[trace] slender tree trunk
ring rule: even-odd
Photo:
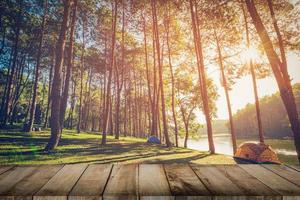
[[[76,26],[76,22],[77,4],[77,0],[74,0],[73,5],[72,14],[72,18],[70,28],[70,37],[69,42],[68,57],[66,71],[65,82],[63,91],[62,95],[60,113],[60,118],[61,128],[63,128],[64,124],[64,119],[67,106],[68,99],[69,93],[70,81],[74,64],[73,54],[74,50],[74,35]]]
[[[250,67],[250,71],[252,80],[254,94],[255,100],[256,116],[258,128],[259,135],[259,139],[261,143],[264,143],[264,136],[263,131],[261,118],[260,105],[258,95],[257,84],[256,79],[256,75],[255,73],[252,59],[250,59],[249,63]],[[250,49],[250,36],[248,24],[246,13],[242,4],[242,9],[245,23],[246,35],[247,48]]]
[[[109,102],[110,104],[109,99],[111,99],[111,90],[112,74],[115,64],[115,55],[116,29],[117,11],[117,0],[115,0],[114,4],[113,15],[112,35],[112,40],[111,53],[110,64],[108,80],[106,92],[106,100],[105,107],[103,115],[103,125],[102,136],[102,140],[101,144],[104,145],[106,144],[106,139],[107,131],[109,120],[109,107],[110,109]]]
[[[113,98],[115,95],[115,93],[113,89],[113,94],[112,94],[110,99],[109,100],[109,116],[108,114],[109,118],[108,133],[112,136],[114,135],[114,131],[113,126],[114,119],[112,118],[114,118],[113,105]]]
[[[272,19],[273,24],[276,34],[278,41],[280,51],[280,55],[282,63],[281,69],[283,73],[282,73],[284,77],[286,80],[290,80],[290,79],[287,68],[287,63],[285,51],[284,46],[283,39],[280,32],[275,15],[273,8],[273,4],[271,0],[267,0],[268,4],[268,5]]]
[[[201,39],[200,30],[198,21],[198,17],[196,5],[194,6],[193,0],[189,0],[190,2],[190,7],[192,22],[192,27],[193,31],[195,48],[197,60],[199,78],[200,86],[200,92],[202,97],[203,103],[203,108],[205,116],[207,126],[207,130],[209,147],[209,151],[213,154],[215,153],[215,149],[213,139],[210,108],[209,109],[208,98],[206,80],[205,70],[203,58]]]
[[[42,54],[42,49],[44,37],[44,32],[46,21],[48,6],[48,0],[45,0],[44,5],[44,15],[42,21],[40,36],[39,41],[39,45],[38,49],[36,65],[35,70],[35,77],[33,90],[31,107],[30,109],[30,113],[29,120],[27,124],[25,124],[24,131],[26,132],[30,132],[32,129],[34,121],[36,106],[36,102],[38,86],[39,79],[40,61]]]
[[[85,53],[85,26],[84,21],[83,19],[82,30],[82,34],[83,42],[81,58],[80,73],[80,92],[79,103],[78,118],[77,129],[77,133],[79,133],[81,132],[82,118],[82,111],[83,93],[83,79],[85,63],[85,57],[84,59]]]
[[[72,92],[71,101],[71,106],[69,116],[69,123],[68,128],[71,129],[73,128],[73,120],[74,112],[76,101],[75,99],[76,95],[76,83],[73,79],[72,84],[72,90],[73,88]]]
[[[258,94],[257,86],[256,77],[254,69],[253,62],[254,61],[250,60],[250,69],[252,80],[254,93],[255,99],[256,114],[257,118],[258,129],[260,142],[263,143],[264,143],[264,137],[262,125],[261,115],[259,99]]]
[[[167,21],[165,25],[166,33],[167,42],[168,56],[169,65],[171,77],[172,90],[171,94],[172,98],[171,99],[172,113],[174,125],[175,137],[175,144],[177,148],[178,146],[178,131],[176,115],[175,106],[175,82],[174,77],[173,68],[171,60],[171,53],[169,32],[170,28],[169,30],[170,17],[169,8],[168,6],[168,17]]]
[[[256,9],[254,2],[251,0],[245,0],[246,2],[247,8],[249,12],[256,30],[260,38],[269,61],[274,75],[276,79],[279,89],[282,100],[286,109],[293,133],[294,137],[294,141],[296,148],[298,159],[300,163],[300,125],[298,113],[294,95],[286,65],[283,58],[280,59],[275,50],[271,40],[261,19]],[[280,48],[284,49],[283,44],[279,44]],[[277,38],[280,34],[278,31],[278,33]]]
[[[88,93],[86,102],[86,106],[85,123],[85,129],[91,130],[89,128],[89,124],[91,117],[90,113],[91,101],[91,85],[93,77],[92,68],[89,69],[88,80]]]
[[[117,96],[116,103],[116,110],[115,129],[115,139],[119,139],[120,129],[120,101],[123,84],[123,82],[124,81],[120,80],[119,73],[120,75],[118,67],[116,65],[116,73],[117,85],[117,89],[116,98]],[[122,2],[122,42],[121,46],[122,50],[122,59],[121,64],[122,70],[121,68],[122,78],[124,75],[123,76],[124,71],[124,50],[125,52],[124,46],[124,42],[125,24],[125,7],[124,0]],[[122,81],[121,85],[120,82],[120,81]]]
[[[49,113],[51,102],[51,98],[52,82],[53,70],[55,63],[55,52],[53,48],[52,52],[53,51],[51,66],[49,72],[49,77],[48,94],[47,106],[46,110],[45,119],[44,123],[43,128],[47,128],[48,122]]]
[[[217,45],[218,55],[220,68],[222,80],[222,86],[223,86],[226,97],[227,106],[229,118],[230,128],[231,136],[232,140],[233,154],[237,153],[236,152],[237,147],[236,140],[236,135],[235,130],[232,113],[230,97],[229,98],[229,94],[227,82],[224,70],[223,59],[223,57],[220,44],[219,39],[217,35],[215,30],[214,29],[214,33]]]
[[[157,112],[158,112],[156,100],[158,95],[157,94],[157,76],[156,61],[156,57],[155,42],[156,38],[155,33],[154,22],[152,22],[152,40],[153,58],[153,93],[151,109],[152,117],[151,134],[152,135],[158,136],[158,131],[157,127],[158,123],[157,116]]]
[[[185,131],[184,147],[185,148],[187,148],[187,144],[189,137],[189,126],[191,115],[193,111],[195,108],[196,107],[191,108],[191,110],[187,113],[187,117],[184,111],[184,109],[181,105],[180,110],[182,115],[183,123],[184,121]]]
[[[51,136],[49,141],[45,149],[50,150],[55,149],[59,142],[61,134],[60,119],[60,104],[61,94],[62,86],[61,88],[62,82],[61,75],[62,71],[63,59],[65,44],[67,30],[67,26],[69,17],[70,4],[71,0],[65,0],[64,2],[64,6],[63,19],[60,31],[60,33],[56,46],[56,51],[54,73],[52,88],[51,95],[52,100],[51,109]]]
[[[127,82],[125,78],[124,81],[124,122],[123,126],[124,132],[124,137],[128,136],[127,135],[127,115],[128,117],[127,112],[127,106],[128,102],[127,93]]]
[[[157,57],[159,72],[159,79],[161,87],[160,86],[161,100],[162,113],[163,127],[163,133],[166,141],[166,145],[169,147],[171,147],[171,143],[169,138],[168,131],[167,120],[166,116],[165,99],[164,95],[163,78],[163,71],[161,63],[160,52],[160,51],[159,32],[157,23],[156,4],[156,0],[152,0],[151,2],[152,4],[153,16],[153,20],[155,33],[156,43]]]
[[[150,76],[150,73],[148,63],[148,57],[147,42],[146,25],[145,20],[145,16],[142,16],[143,20],[143,25],[144,41],[144,46],[145,58],[146,74],[147,81],[148,95],[149,106],[151,110],[151,112],[149,112],[149,123],[150,135],[151,133],[151,117],[153,120],[153,113],[154,115],[152,108],[153,110],[153,104],[151,94]]]
[[[107,79],[107,35],[105,34],[104,38],[105,42],[104,47],[105,45],[104,49],[104,53],[105,57],[104,60],[104,64],[103,81],[103,86],[102,99],[100,111],[102,111],[102,116],[100,117],[99,124],[99,128],[100,132],[104,130],[102,130],[103,127],[103,119],[105,111],[106,99],[106,95]],[[102,128],[100,128],[101,126]]]

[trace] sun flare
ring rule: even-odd
[[[258,49],[252,46],[249,47],[249,48],[245,50],[242,54],[242,59],[246,60],[248,62],[251,60],[256,60],[260,59],[261,55],[258,50]]]

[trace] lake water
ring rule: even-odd
[[[233,155],[232,148],[231,136],[229,135],[221,135],[223,136],[218,136],[214,137],[215,150],[217,154],[218,153],[228,155]],[[201,137],[201,138],[197,140],[193,139],[189,139],[187,144],[188,148],[203,151],[208,151],[209,147],[208,146],[208,141],[207,137]],[[288,150],[284,149],[277,149],[272,147],[275,151],[276,153],[284,155],[297,155],[295,151]],[[180,143],[183,144],[183,140],[181,140]]]

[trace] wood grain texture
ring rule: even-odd
[[[48,166],[38,166],[34,172],[28,176],[25,177],[17,183],[8,191],[7,191],[5,195],[14,196],[32,196],[42,188],[63,166],[61,165],[52,165]]]
[[[14,187],[17,183],[27,177],[31,176],[38,167],[39,166],[19,166],[12,169],[1,175],[0,176],[0,194],[1,196],[5,196],[10,189]]]
[[[71,200],[101,200],[104,198],[101,196],[68,196],[68,198],[66,199]]]
[[[284,165],[291,168],[295,170],[300,172],[300,167],[297,165],[298,166],[294,165]]]
[[[166,174],[170,187],[172,195],[179,196],[205,196],[210,195],[210,193],[196,175],[189,165],[185,164],[166,164],[164,166]]]
[[[290,166],[280,165],[210,165],[166,164],[165,165],[155,164],[126,165],[94,164],[89,165],[83,164],[69,165],[17,166],[9,168],[0,166],[3,172],[0,176],[0,200],[16,199],[29,200],[43,200],[47,199],[62,200],[98,200],[105,199],[109,200],[124,199],[160,199],[164,200],[177,199],[186,199],[190,200],[197,199],[205,200],[210,199],[273,199],[300,200],[300,172]]]
[[[77,164],[73,165],[66,165],[56,174],[34,195],[34,199],[46,199],[50,196],[55,196],[60,199],[62,199],[66,198],[69,193],[87,166],[86,164]]]
[[[118,198],[115,196],[118,196],[127,199],[136,199],[138,195],[137,184],[138,186],[137,180],[138,182],[138,165],[114,165],[106,187],[103,195],[105,200],[106,199]]]
[[[282,177],[299,186],[300,186],[300,172],[293,169],[289,167],[282,165],[264,165],[262,166],[268,169]]]
[[[105,164],[99,165],[91,164],[93,165],[89,165],[74,187],[73,188],[69,195],[69,199],[80,199],[84,198],[89,197],[88,199],[97,199],[102,195],[110,174],[112,166],[111,164]]]
[[[216,167],[227,177],[235,184],[244,192],[244,195],[255,196],[271,196],[269,195],[275,196],[279,196],[280,194],[275,191],[272,190],[261,182],[246,172],[238,166],[236,165],[217,165]]]
[[[300,189],[299,187],[283,178],[269,170],[259,165],[249,164],[245,165],[239,165],[239,167],[240,167],[250,174],[255,177],[273,190],[285,196],[296,195],[300,195]]]
[[[214,195],[230,195],[234,196],[239,195],[244,195],[244,191],[243,191],[236,185],[215,166],[205,165],[193,165],[195,164],[191,165],[191,166],[197,175],[206,186],[211,192]]]
[[[174,197],[171,197],[171,193],[167,179],[162,165],[158,164],[143,164],[139,165],[139,194],[142,200],[143,199],[174,199]]]
[[[12,166],[7,166],[9,165],[5,166],[0,166],[0,175],[6,172],[14,167],[15,166],[10,165]]]

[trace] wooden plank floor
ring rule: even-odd
[[[20,166],[0,166],[0,199],[31,199],[35,200],[54,199],[60,200],[73,199],[79,200],[88,199],[180,199],[300,199],[300,170],[296,167],[281,165],[206,165],[184,164],[132,164],[128,165],[118,164],[77,164],[73,165],[42,165]]]

